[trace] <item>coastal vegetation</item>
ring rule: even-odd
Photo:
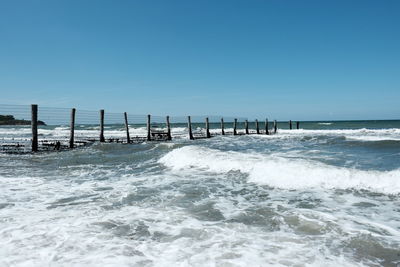
[[[0,115],[0,125],[30,125],[31,123],[31,121],[22,119],[23,120],[15,119],[13,115]],[[39,120],[38,123],[38,125],[46,125],[45,122]]]

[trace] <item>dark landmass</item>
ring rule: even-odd
[[[15,119],[13,115],[0,115],[0,125],[30,125],[31,123],[31,121],[27,120],[19,120]],[[44,122],[39,120],[38,123],[38,125],[46,125]]]

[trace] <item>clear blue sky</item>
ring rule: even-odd
[[[37,104],[49,106],[96,110],[102,108],[115,112],[126,111],[132,113],[165,115],[212,114],[298,120],[364,119],[400,119],[400,1],[339,0],[331,1],[268,0],[156,1],[106,1],[96,0],[6,1],[0,0],[0,103],[13,104]]]

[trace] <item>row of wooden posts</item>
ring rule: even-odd
[[[38,149],[38,106],[34,103],[31,107],[31,117],[32,139],[32,151],[37,153]],[[71,109],[70,131],[69,144],[69,148],[74,148],[74,138],[75,120],[76,108]],[[169,116],[166,116],[166,132],[156,132],[166,138],[163,140],[172,140],[170,120]],[[104,110],[100,110],[100,142],[105,142],[106,140],[104,136]],[[146,141],[152,141],[151,120],[151,115],[147,115],[147,132]],[[126,137],[127,143],[131,143],[131,140],[129,132],[128,116],[126,112],[124,112],[124,117],[126,133]],[[188,116],[188,132],[190,141],[195,139],[193,134],[192,127],[191,116]],[[205,138],[211,138],[209,123],[209,119],[206,117],[205,122],[206,133]],[[221,118],[221,135],[226,135],[225,129],[224,120],[225,119]],[[233,135],[238,135],[237,128],[237,119],[234,119],[233,126]],[[267,135],[271,134],[269,131],[269,123],[267,118],[265,121],[265,134]],[[245,120],[245,134],[250,134],[249,129],[249,124],[248,120]],[[255,122],[256,128],[256,134],[260,134],[259,122],[256,118]],[[277,133],[277,122],[278,121],[274,120],[273,125],[273,133]],[[292,129],[292,121],[289,121],[289,128]],[[296,123],[297,129],[299,129],[299,122]]]

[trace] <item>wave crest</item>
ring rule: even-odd
[[[219,150],[206,148],[199,146],[187,146],[180,148],[174,149],[159,160],[159,162],[175,171],[185,169],[189,170],[193,168],[203,170],[219,173],[225,173],[231,171],[238,171],[248,174],[249,178],[249,182],[285,189],[308,189],[312,188],[333,189],[349,189],[366,190],[388,194],[395,194],[400,193],[400,170],[386,171],[370,171],[333,166],[310,160],[295,159],[291,159],[270,155],[265,155],[254,153],[245,153],[229,151],[225,152]]]

